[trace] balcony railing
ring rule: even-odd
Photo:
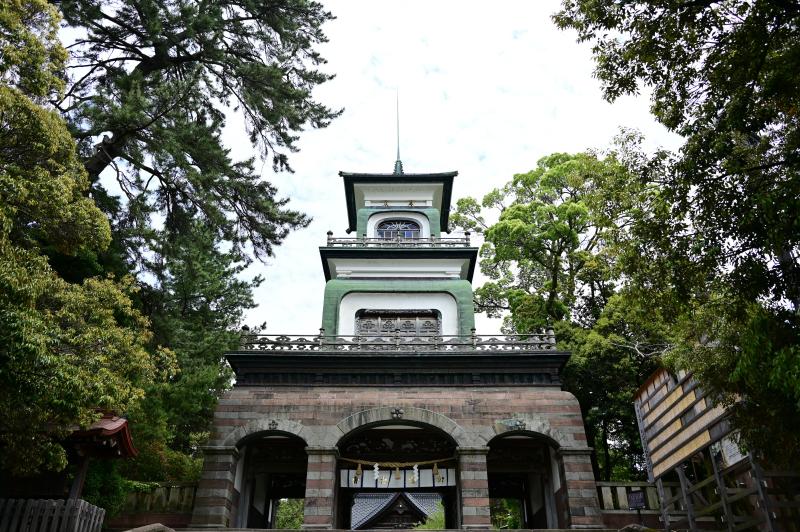
[[[327,234],[327,247],[356,247],[387,248],[437,248],[460,247],[470,247],[470,232],[465,232],[463,237],[439,237],[417,238],[405,238],[400,236],[392,238],[368,238],[365,234],[361,237],[334,237],[330,230]]]
[[[325,329],[320,329],[320,334],[313,336],[298,336],[250,334],[248,328],[243,328],[240,344],[241,351],[325,351],[368,352],[388,351],[401,352],[428,352],[433,351],[454,352],[495,352],[556,350],[556,343],[552,327],[548,327],[544,332],[535,334],[494,336],[490,335],[478,335],[474,332],[470,335],[434,336],[403,336],[398,329],[393,335],[377,337],[359,336],[325,335]]]

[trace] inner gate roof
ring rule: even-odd
[[[407,492],[388,493],[359,493],[354,499],[354,504],[351,511],[351,528],[354,530],[358,529],[395,502],[398,498],[403,497],[410,503],[414,505],[418,511],[428,517],[437,510],[437,503],[441,503],[441,496],[436,493],[422,493],[414,495]]]

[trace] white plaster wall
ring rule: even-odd
[[[368,201],[372,204],[379,204],[385,201],[396,202],[409,201],[422,202],[429,205],[436,202],[441,193],[443,187],[442,183],[425,184],[421,183],[417,184],[403,183],[366,184],[354,184],[354,189],[357,195],[362,197],[364,201]]]
[[[354,259],[336,258],[328,260],[332,278],[345,277],[385,277],[420,278],[465,279],[468,272],[469,259],[406,259],[402,260],[392,259]]]
[[[377,238],[377,225],[386,220],[405,219],[415,221],[420,225],[421,238],[427,238],[431,237],[430,222],[427,217],[419,213],[400,211],[393,211],[389,212],[381,212],[373,215],[368,219],[367,226],[367,234],[369,238]]]
[[[550,456],[551,476],[554,493],[559,490],[561,486],[561,482],[560,480],[558,462],[555,456],[555,451],[549,447],[548,450]]]
[[[360,309],[436,309],[442,313],[442,335],[458,335],[458,318],[456,300],[448,293],[416,293],[380,292],[378,293],[350,293],[342,298],[339,310],[338,335],[355,335],[355,313]]]
[[[242,481],[244,465],[244,459],[247,449],[246,445],[240,449],[240,457],[236,465],[236,473],[235,477],[234,484],[235,489],[242,493]]]

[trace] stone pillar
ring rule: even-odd
[[[565,525],[572,529],[589,529],[607,528],[603,524],[597,492],[590,456],[592,451],[591,447],[560,447],[555,451],[558,461],[564,487],[563,494],[563,506],[565,513]]]
[[[308,465],[306,481],[304,520],[301,530],[329,530],[334,527],[335,519],[335,509],[334,495],[336,488],[336,464],[339,456],[337,447],[306,447],[305,449],[308,454]]]
[[[462,528],[466,530],[481,529],[492,529],[490,514],[487,465],[486,458],[490,447],[481,446],[479,447],[457,447],[456,454],[459,462],[461,499]]]
[[[204,450],[205,456],[201,478],[199,482],[191,524],[191,528],[225,528],[230,525],[232,513],[238,503],[234,485],[236,466],[240,456],[237,448],[233,446],[206,446]]]

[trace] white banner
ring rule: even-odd
[[[439,475],[434,476],[431,468],[419,470],[419,479],[414,481],[413,470],[401,470],[400,480],[395,478],[396,474],[394,469],[381,469],[376,479],[373,469],[362,465],[362,475],[356,475],[357,468],[341,470],[341,487],[358,488],[373,488],[406,489],[456,486],[456,474],[455,469],[439,468]]]

